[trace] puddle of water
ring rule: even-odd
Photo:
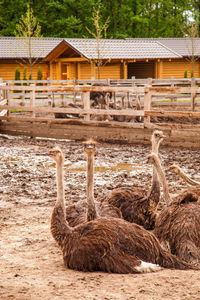
[[[95,166],[95,172],[104,173],[107,171],[118,172],[123,171],[127,171],[125,172],[129,173],[133,171],[143,169],[143,166],[140,166],[128,163],[120,163],[116,165],[106,166]],[[65,166],[65,172],[86,172],[86,166],[78,167],[73,168],[73,164],[69,165],[71,166]]]

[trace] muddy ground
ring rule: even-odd
[[[49,228],[51,212],[56,199],[55,172],[55,165],[53,161],[42,155],[55,145],[60,145],[65,153],[65,184],[67,201],[72,202],[85,198],[86,168],[86,158],[83,152],[81,142],[48,140],[39,138],[34,140],[24,137],[0,136],[0,165],[1,169],[0,186],[0,299],[33,300],[89,299],[108,300],[153,299],[157,300],[164,299],[170,299],[183,300],[200,299],[200,271],[163,270],[156,273],[122,275],[118,274],[94,273],[86,273],[65,269],[60,251],[51,236]],[[141,185],[147,188],[151,179],[152,166],[146,164],[146,157],[149,152],[149,146],[135,145],[124,145],[103,143],[98,145],[98,149],[96,157],[95,188],[95,195],[105,195],[111,188],[125,184],[130,185],[134,184]],[[200,181],[200,165],[199,152],[196,150],[168,148],[161,147],[160,151],[164,166],[174,162],[177,163],[195,179]],[[170,184],[170,192],[176,193],[185,186],[182,180],[168,172],[167,177]]]

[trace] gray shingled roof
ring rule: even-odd
[[[200,54],[200,38],[195,38],[191,39],[190,37],[185,37],[187,38],[140,38],[126,39],[127,41],[131,41],[135,43],[142,43],[147,42],[145,43],[154,42],[158,42],[163,45],[178,53],[182,56],[191,56],[192,54],[192,46],[194,49],[194,54],[195,56],[199,56]],[[193,39],[193,43],[192,41]]]
[[[29,57],[27,44],[26,39],[22,38],[10,37],[0,37],[0,59],[8,59],[21,58],[25,58]],[[64,39],[58,38],[32,38],[32,56],[36,58],[43,58]]]
[[[178,58],[182,56],[175,52],[157,42],[146,43],[138,42],[132,42],[132,40],[120,40],[108,39],[99,41],[99,48],[95,39],[65,39],[66,43],[84,56],[89,59],[98,59],[98,49],[99,49],[101,59],[110,59],[108,58],[117,59],[145,59],[168,58]]]
[[[187,38],[136,38],[132,39],[126,39],[120,40],[108,39],[100,41],[100,59],[145,59],[168,58],[179,58],[183,56],[191,55],[191,39]],[[98,57],[97,48],[98,50],[97,41],[94,39],[73,39],[51,38],[32,38],[32,56],[43,59],[57,47],[60,43],[64,41],[77,52],[89,59],[97,59]],[[24,38],[8,37],[0,37],[0,59],[28,58],[29,57],[26,43]],[[195,55],[200,55],[200,40],[199,38],[194,41]]]

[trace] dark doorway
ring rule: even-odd
[[[142,61],[138,61],[133,63],[128,63],[128,78],[135,76],[135,78],[154,78],[155,76],[154,65],[154,61],[146,62]]]

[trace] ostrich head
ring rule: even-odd
[[[157,145],[159,146],[160,144],[166,136],[163,134],[163,131],[157,130],[155,130],[152,135],[151,139],[152,145]]]
[[[157,161],[157,159],[159,159],[157,155],[158,154],[156,154],[152,152],[153,153],[150,153],[147,157],[147,163],[151,164],[155,164]]]
[[[49,151],[48,155],[56,161],[56,163],[62,163],[60,162],[64,161],[64,156],[62,151],[60,147],[57,146],[53,148],[49,150]]]
[[[96,145],[97,143],[94,139],[90,138],[83,142],[84,148],[84,150],[87,155],[91,154],[95,154],[96,152]]]
[[[174,164],[173,164],[169,166],[168,165],[168,170],[173,173],[178,174],[180,174],[180,167],[178,165]]]

